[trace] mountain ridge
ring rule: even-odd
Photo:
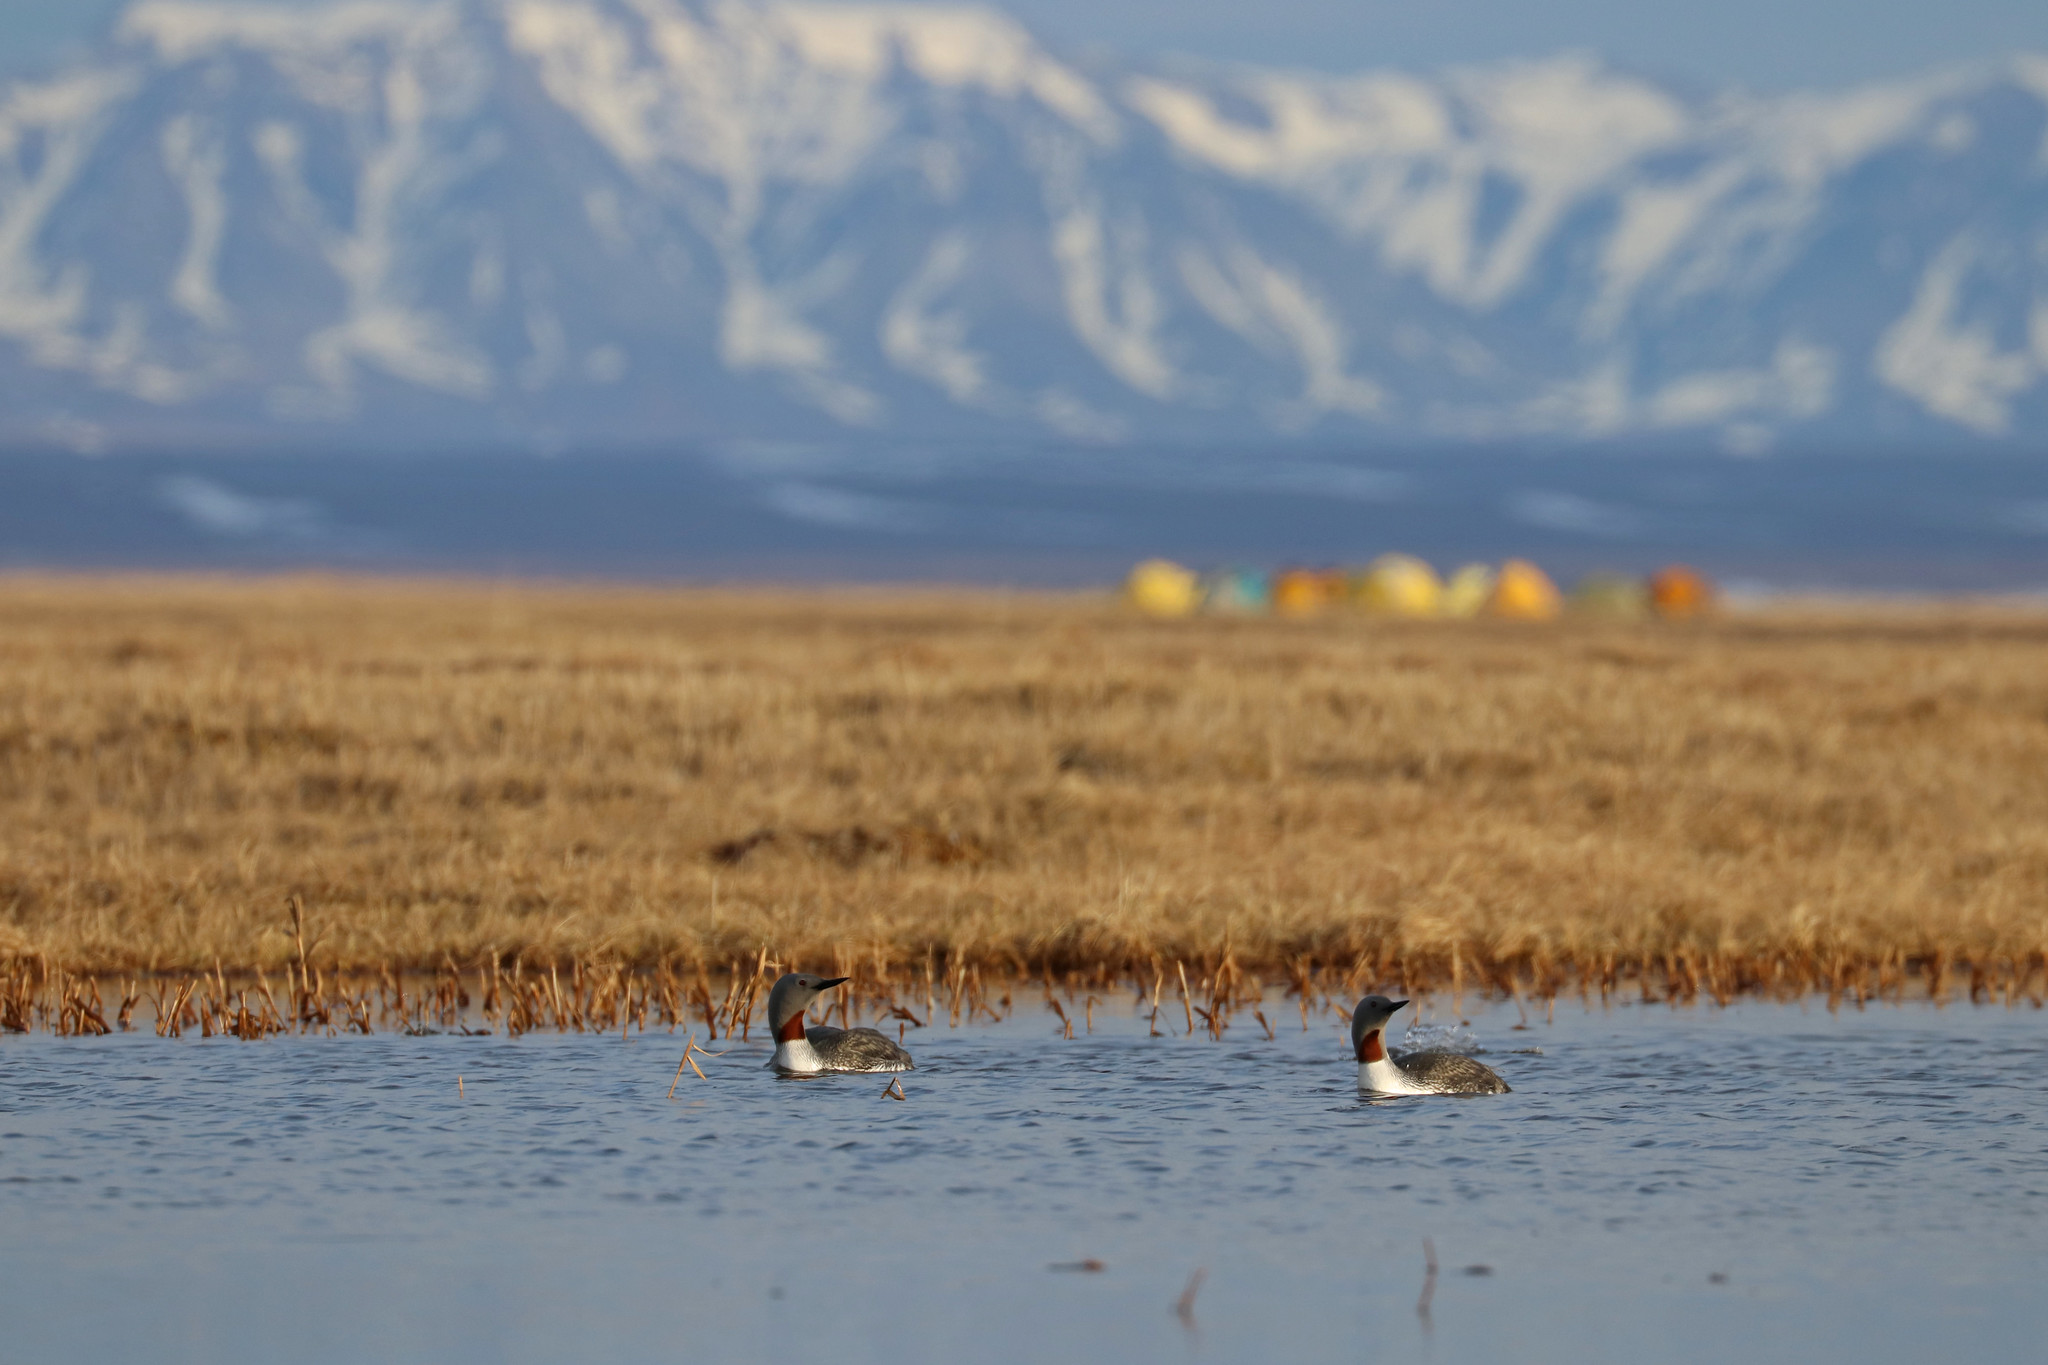
[[[1288,445],[1675,445],[1750,453],[1818,447],[2037,447],[2048,412],[2048,58],[2026,56],[1833,94],[1681,96],[1580,54],[1439,72],[1353,76],[1062,57],[996,10],[664,0],[340,0],[312,11],[141,0],[96,60],[0,91],[0,446],[105,449],[335,445],[537,448],[750,442]]]

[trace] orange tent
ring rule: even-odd
[[[1559,615],[1562,607],[1561,595],[1552,581],[1539,567],[1525,560],[1513,559],[1501,565],[1488,610],[1496,617],[1523,620],[1550,620]]]
[[[1290,569],[1279,574],[1273,581],[1272,598],[1274,609],[1282,615],[1297,616],[1311,615],[1322,610],[1331,598],[1329,575],[1312,570]]]
[[[1704,575],[1687,566],[1673,564],[1658,570],[1650,579],[1649,595],[1652,606],[1659,615],[1669,619],[1682,619],[1702,614],[1711,610],[1714,604],[1715,592],[1713,585]]]

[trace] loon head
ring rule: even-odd
[[[1408,1000],[1393,1000],[1377,994],[1362,999],[1354,1010],[1351,1026],[1351,1036],[1356,1058],[1361,1063],[1383,1060],[1386,1055],[1382,1040],[1383,1029],[1397,1012],[1408,1005]]]
[[[768,1000],[768,1021],[774,1037],[779,1042],[800,1040],[804,1038],[804,1013],[819,994],[850,979],[846,977],[828,978],[806,973],[790,973],[780,977],[771,989]]]

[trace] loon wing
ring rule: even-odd
[[[915,1069],[910,1054],[894,1041],[874,1029],[865,1027],[843,1030],[827,1026],[813,1026],[806,1029],[806,1035],[824,1067],[829,1070],[856,1072],[893,1072]]]
[[[1396,1060],[1399,1068],[1419,1084],[1439,1093],[1477,1094],[1510,1093],[1510,1087],[1489,1067],[1463,1054],[1435,1051],[1423,1051],[1401,1055]]]

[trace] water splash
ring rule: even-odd
[[[1399,1051],[1403,1052],[1434,1051],[1473,1055],[1484,1053],[1487,1049],[1481,1045],[1469,1022],[1459,1021],[1452,1024],[1425,1024],[1418,1022],[1411,1023],[1402,1037]]]

